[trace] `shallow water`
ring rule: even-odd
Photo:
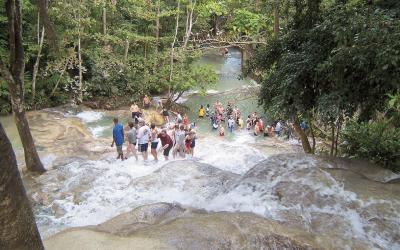
[[[46,238],[66,228],[99,224],[117,215],[142,205],[158,202],[169,202],[212,211],[244,211],[254,213],[290,226],[296,226],[316,236],[331,237],[334,248],[349,249],[354,247],[349,242],[363,242],[370,248],[399,249],[400,203],[400,185],[381,183],[399,177],[387,171],[367,168],[361,163],[357,165],[341,164],[300,154],[290,155],[275,155],[279,153],[289,153],[298,151],[298,146],[272,138],[255,137],[245,131],[229,133],[223,139],[210,129],[210,122],[206,119],[197,122],[198,139],[196,143],[195,157],[185,160],[149,162],[137,161],[131,158],[123,162],[115,161],[115,149],[110,147],[111,121],[116,112],[87,110],[79,111],[53,109],[30,114],[31,127],[48,172],[37,178],[24,177],[28,194],[33,202],[35,215],[42,237]],[[196,120],[198,104],[212,103],[217,99],[224,101],[235,99],[242,92],[241,87],[252,84],[251,79],[237,80],[240,69],[240,54],[232,50],[229,58],[213,55],[206,55],[199,62],[213,65],[220,74],[221,80],[212,95],[204,97],[194,94],[185,96],[188,100],[185,104],[193,108],[190,114],[192,121]],[[11,118],[0,118],[17,151],[21,152]],[[237,102],[244,114],[259,110],[255,98]],[[231,88],[240,90],[217,95]]]

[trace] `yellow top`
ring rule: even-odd
[[[204,108],[200,108],[199,111],[198,115],[201,117],[203,117],[205,114],[205,109]]]

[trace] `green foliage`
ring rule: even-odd
[[[227,7],[225,1],[205,1],[199,4],[199,6],[198,11],[200,16],[204,17],[208,17],[212,15],[221,16],[227,13]]]
[[[190,72],[190,78],[192,83],[189,87],[189,89],[196,89],[200,91],[200,94],[205,95],[207,90],[208,89],[216,84],[218,80],[218,76],[215,72],[213,68],[211,66],[205,65],[197,66],[199,65],[195,65],[191,67]]]
[[[346,156],[351,157],[370,159],[372,161],[384,167],[392,170],[398,172],[400,171],[400,128],[392,126],[389,121],[385,120],[368,123],[362,123],[352,122],[348,124],[342,134],[342,140],[344,141],[341,146],[341,149]]]
[[[99,97],[128,96],[133,100],[144,94],[158,94],[170,92],[177,95],[192,88],[203,93],[216,81],[216,75],[210,68],[198,67],[193,63],[200,53],[196,51],[184,51],[179,48],[186,32],[188,10],[194,7],[192,35],[202,36],[222,30],[226,33],[239,34],[256,37],[264,31],[272,29],[271,23],[266,16],[271,13],[270,2],[238,0],[200,0],[194,1],[180,0],[179,23],[172,76],[170,81],[170,56],[171,44],[174,36],[177,11],[177,1],[163,0],[158,1],[136,0],[117,1],[93,0],[61,0],[59,1],[49,1],[48,11],[58,37],[57,44],[50,44],[45,35],[36,84],[36,98],[32,101],[31,86],[33,71],[39,48],[37,31],[42,27],[42,21],[38,19],[38,10],[35,1],[22,1],[23,23],[23,34],[26,64],[25,71],[26,98],[27,108],[42,108],[48,106],[58,105],[76,97],[78,89],[78,36],[81,41],[82,66],[84,70],[83,77],[84,100]],[[7,20],[4,7],[0,11],[0,51],[1,59],[7,64],[8,50]],[[0,112],[5,113],[11,112],[6,85],[0,85]],[[105,9],[106,15],[106,35],[103,30],[103,13]],[[67,70],[63,69],[67,59]],[[159,30],[157,30],[157,20],[159,20]],[[124,55],[128,45],[128,54]],[[5,0],[0,0],[3,7]],[[192,48],[189,41],[188,47]]]
[[[367,4],[361,1],[334,1],[328,2],[294,0],[292,8],[294,12],[289,25],[290,29],[277,39],[271,39],[266,47],[258,48],[255,59],[248,68],[263,72],[260,102],[272,118],[294,119],[300,117],[313,117],[321,128],[335,128],[340,127],[343,120],[347,117],[357,117],[357,120],[347,126],[343,138],[346,142],[344,152],[349,156],[369,158],[389,168],[398,170],[399,134],[399,118],[397,110],[398,98],[393,94],[398,93],[400,73],[400,18],[392,8],[383,9],[379,4]],[[364,123],[376,117],[385,112],[386,120],[369,123]],[[387,100],[391,98],[389,110],[387,108]]]
[[[351,117],[357,110],[361,111],[360,120],[366,120],[372,118],[376,110],[383,110],[387,99],[386,93],[392,93],[398,90],[400,75],[400,68],[395,66],[400,64],[400,22],[389,13],[378,8],[374,11],[368,7],[360,4],[356,7],[337,4],[320,13],[321,9],[313,5],[299,7],[300,14],[294,20],[293,29],[278,39],[272,41],[265,47],[259,49],[254,62],[252,68],[264,71],[263,83],[260,98],[261,102],[267,110],[279,112],[283,116],[288,118],[315,110],[327,121],[335,120],[340,113]],[[312,20],[303,13],[310,13],[316,18]]]
[[[9,94],[7,84],[2,80],[0,80],[0,115],[4,115],[10,113],[11,111],[11,104],[9,98]]]
[[[385,117],[390,120],[393,125],[393,126],[400,127],[400,93],[398,93],[394,95],[388,95],[389,97],[388,106],[387,104],[387,109]]]
[[[248,36],[250,36],[258,34],[260,30],[264,28],[265,27],[267,23],[265,19],[261,14],[257,14],[249,11],[245,9],[236,9],[234,12],[234,20],[232,21],[230,26],[233,31],[238,33],[242,33]]]

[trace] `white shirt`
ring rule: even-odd
[[[228,127],[233,127],[235,123],[236,122],[232,119],[229,119],[228,122]]]
[[[281,123],[279,122],[276,124],[275,131],[280,131],[281,129]]]
[[[140,127],[138,131],[138,135],[137,135],[139,142],[137,143],[142,144],[147,144],[149,142],[150,132],[151,134],[150,128],[146,125],[141,127]]]

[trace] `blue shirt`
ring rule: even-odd
[[[123,128],[122,124],[119,123],[115,125],[113,129],[113,137],[114,141],[117,146],[121,146],[124,142],[124,135]]]

